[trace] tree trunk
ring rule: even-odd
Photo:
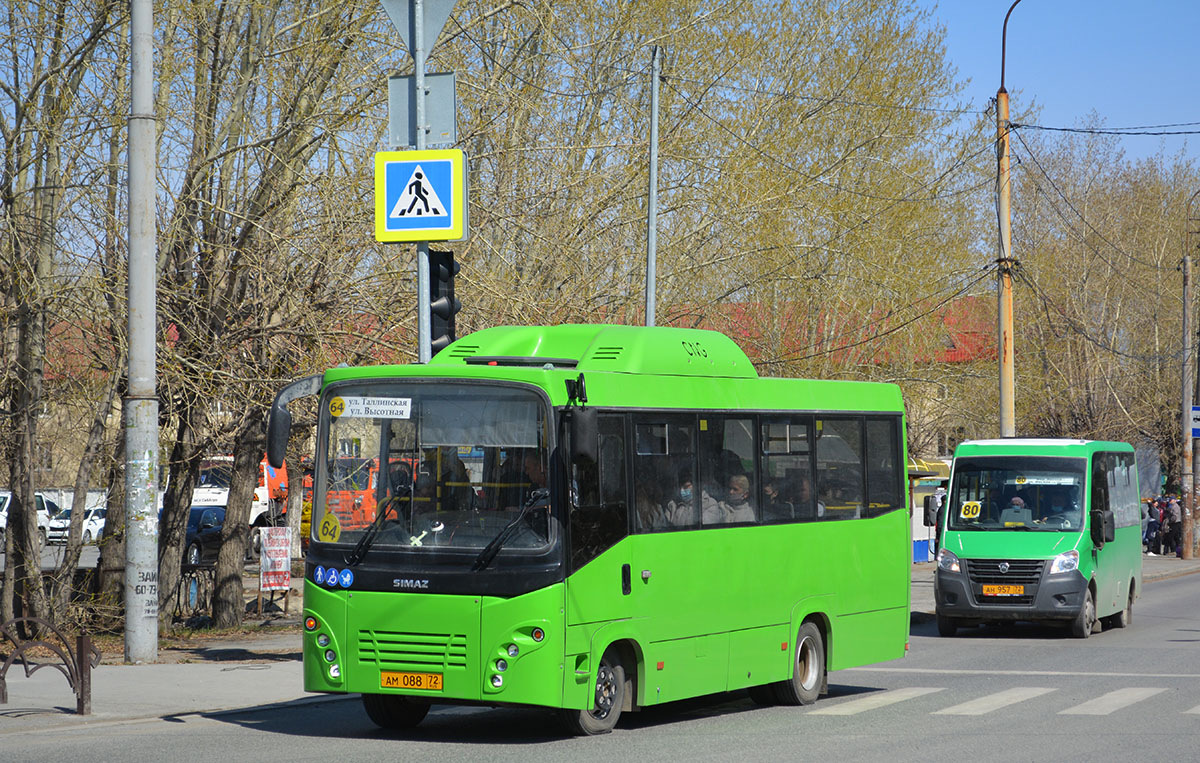
[[[225,519],[221,534],[221,544],[217,560],[213,608],[214,624],[218,627],[234,627],[242,622],[245,607],[242,578],[249,535],[249,519],[265,444],[265,424],[261,410],[252,412],[235,439],[233,470]]]
[[[99,603],[106,612],[111,612],[113,616],[111,621],[105,618],[106,625],[119,626],[124,600],[125,549],[125,481],[124,477],[125,429],[120,427],[113,446],[107,482],[106,520],[100,542],[100,556],[98,562]]]

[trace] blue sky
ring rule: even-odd
[[[1072,127],[1094,110],[1109,128],[1200,122],[1200,0],[1146,0],[1122,3],[1115,0],[1021,0],[1009,18],[1005,78],[1013,120],[1035,103],[1041,108],[1036,123],[1049,126]],[[994,96],[1000,83],[1000,60],[1002,24],[1013,0],[919,0],[946,29],[947,54],[960,79],[971,79],[963,96],[981,109]],[[1190,158],[1200,159],[1200,134],[1188,136],[1155,137],[1143,136],[1121,137],[1120,145],[1129,159],[1153,155],[1161,146],[1171,153],[1186,146]],[[1200,124],[1163,129],[1200,131]]]

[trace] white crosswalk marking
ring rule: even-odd
[[[1188,710],[1182,712],[1185,714],[1200,714],[1200,704]]]
[[[984,715],[1004,707],[1056,691],[1056,689],[1040,687],[1015,687],[937,711],[931,714],[948,715],[962,715],[971,716]]]
[[[1118,710],[1144,700],[1165,691],[1165,688],[1143,688],[1131,687],[1110,692],[1076,706],[1063,710],[1058,713],[1064,715],[1107,715]]]
[[[819,707],[808,714],[816,715],[853,715],[929,694],[943,691],[944,688],[912,687],[879,692],[854,700],[826,707]]]

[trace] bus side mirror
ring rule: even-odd
[[[286,405],[297,398],[319,394],[323,379],[323,375],[315,375],[292,382],[278,392],[269,412],[267,438],[267,458],[270,465],[277,469],[282,468],[292,423],[292,417]]]
[[[593,462],[598,461],[598,418],[596,409],[575,407],[569,411],[569,426],[571,457],[572,463]]]
[[[936,496],[932,495],[926,495],[923,500],[924,514],[923,518],[924,526],[929,527],[935,527],[937,524],[937,503]]]
[[[1113,542],[1115,538],[1115,514],[1110,510],[1092,510],[1091,515],[1091,536],[1094,546],[1100,547],[1107,542]]]

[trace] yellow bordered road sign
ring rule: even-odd
[[[461,149],[439,149],[435,150],[379,152],[375,154],[375,237],[378,242],[450,241],[463,238],[466,218],[465,155]]]

